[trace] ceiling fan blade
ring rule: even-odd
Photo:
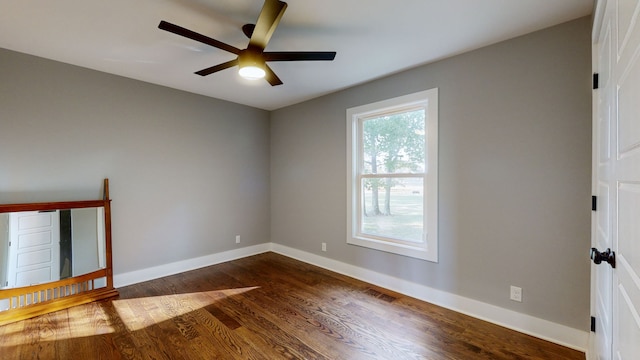
[[[206,36],[182,27],[162,20],[158,26],[158,28],[193,40],[218,48],[229,52],[235,54],[239,54],[241,50],[233,46],[224,43]]]
[[[286,9],[287,5],[286,3],[278,0],[265,0],[263,7],[257,21],[249,42],[249,47],[259,48],[259,49],[264,50],[267,45]]]
[[[281,80],[269,66],[265,64],[265,73],[266,71],[265,79],[270,85],[275,86],[283,84]]]
[[[265,61],[333,61],[336,55],[336,52],[297,52],[264,52],[263,55]]]
[[[205,76],[222,70],[238,65],[238,59],[235,59],[230,61],[213,66],[196,72],[194,73],[203,76]]]

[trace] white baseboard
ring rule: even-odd
[[[345,275],[406,295],[480,319],[542,339],[580,351],[587,352],[589,333],[559,324],[468,298],[446,292],[426,286],[369,270],[278,244],[272,243],[272,251],[295,259]]]
[[[409,296],[505,327],[583,352],[587,352],[589,333],[559,324],[468,298],[446,292],[433,288],[366,269],[275,243],[266,243],[185,260],[130,272],[114,275],[114,284],[116,288],[175,274],[270,251],[370,283]]]
[[[209,266],[250,256],[270,251],[271,247],[271,243],[266,243],[227,251],[175,262],[120,274],[114,274],[114,285],[116,288],[159,278],[204,267]]]

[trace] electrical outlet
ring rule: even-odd
[[[514,301],[521,302],[522,302],[522,288],[514,286],[511,286],[510,289],[510,299]]]
[[[327,251],[327,248],[326,243],[323,242],[322,245],[322,251],[325,252]]]
[[[240,243],[241,239],[240,235],[236,235],[235,241],[236,243]]]

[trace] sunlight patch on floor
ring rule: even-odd
[[[102,306],[94,306],[94,304],[87,304],[74,307],[14,323],[7,324],[3,330],[2,347],[17,346],[31,343],[57,341],[75,338],[78,338],[108,334],[115,332],[108,314]],[[28,323],[33,321],[33,325]]]
[[[121,320],[129,331],[136,331],[200,309],[212,304],[225,298],[243,293],[258,288],[256,287],[245,287],[247,288],[230,289],[180,294],[176,294],[150,297],[116,300],[112,302]]]
[[[127,299],[112,300],[111,303],[116,311],[117,318],[105,310],[108,305],[100,303],[94,303],[77,306],[64,310],[44,315],[31,319],[5,325],[0,331],[2,338],[0,348],[23,345],[32,343],[57,341],[116,333],[120,321],[128,331],[137,331],[203,308],[223,299],[250,291],[259,287],[246,287],[241,288],[156,296]]]

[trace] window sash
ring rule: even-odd
[[[365,115],[358,116],[357,134],[358,142],[356,183],[357,185],[357,214],[356,218],[357,223],[356,228],[355,235],[364,239],[373,239],[382,242],[423,248],[426,244],[427,205],[426,186],[427,182],[426,171],[414,172],[386,172],[387,169],[379,170],[375,173],[365,172],[364,125],[366,121],[388,116],[396,115],[423,110],[425,118],[425,133],[422,138],[424,145],[424,157],[423,168],[427,169],[427,134],[426,130],[427,124],[427,109],[425,105],[421,104],[409,104],[411,105],[400,106],[385,110],[372,112]],[[422,179],[422,192],[423,196],[422,211],[422,235],[419,241],[414,241],[378,234],[374,234],[364,231],[363,206],[364,202],[363,185],[362,187],[363,179],[381,179],[384,178],[394,178],[398,179],[417,178]]]
[[[428,216],[428,190],[426,185],[427,181],[426,174],[390,174],[394,176],[386,176],[383,174],[362,174],[356,177],[358,186],[356,197],[357,205],[356,214],[357,227],[355,233],[356,236],[363,239],[374,239],[381,242],[386,242],[413,247],[425,248],[427,244],[427,239],[429,230],[427,226]],[[363,179],[372,179],[383,178],[393,178],[418,179],[422,179],[422,234],[419,241],[415,241],[387,236],[377,235],[364,231],[364,213],[363,205],[365,200],[362,185]]]
[[[429,114],[427,106],[423,101],[418,104],[409,104],[404,106],[394,107],[390,109],[380,110],[364,114],[359,114],[357,118],[357,134],[358,150],[356,155],[357,165],[357,175],[373,175],[384,174],[393,175],[397,174],[400,175],[411,174],[413,175],[426,174],[428,170],[428,114]],[[366,121],[376,119],[381,117],[401,114],[411,112],[417,111],[421,109],[424,113],[424,133],[423,137],[424,149],[424,160],[423,165],[424,171],[408,172],[398,172],[390,173],[385,171],[374,173],[369,173],[365,172],[364,128],[364,124]]]

